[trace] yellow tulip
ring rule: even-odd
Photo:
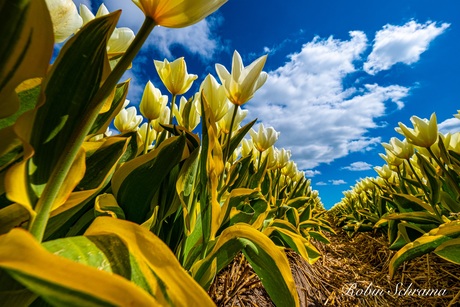
[[[291,151],[283,148],[281,150],[277,149],[276,150],[277,163],[277,167],[281,169],[282,168],[289,162],[291,155]]]
[[[402,164],[403,162],[403,160],[399,158],[392,152],[386,149],[385,148],[386,154],[387,155],[385,155],[381,153],[378,155],[390,165],[388,166],[394,166],[396,167]]]
[[[142,121],[142,116],[138,115],[137,116],[137,111],[135,107],[134,106],[126,109],[124,107],[116,117],[115,116],[114,123],[115,127],[122,133],[128,132],[131,131],[137,131],[139,125]]]
[[[156,130],[155,131],[159,133],[163,131],[165,129],[159,124],[168,124],[171,112],[170,108],[167,105],[163,110],[159,118],[151,122],[152,127]]]
[[[130,29],[126,27],[119,28],[115,28],[108,42],[107,47],[109,58],[115,57],[126,52],[127,49],[135,37],[134,32]],[[86,5],[80,3],[80,15],[83,20],[83,25],[84,25],[95,18],[109,14],[108,10],[104,4],[101,4],[95,16]]]
[[[149,80],[145,87],[141,101],[140,106],[140,111],[143,115],[146,118],[150,121],[154,120],[159,118],[163,110],[166,106],[168,102],[168,98],[166,95],[162,95],[160,90],[153,85]]]
[[[223,86],[225,87],[228,99],[235,105],[240,106],[244,104],[252,98],[254,94],[265,82],[267,78],[267,74],[262,71],[266,61],[267,55],[265,55],[257,59],[245,68],[240,55],[236,50],[233,55],[232,66],[232,71],[230,74],[224,66],[220,64],[216,64],[215,68]]]
[[[262,122],[259,126],[258,132],[252,129],[249,131],[255,148],[260,152],[262,152],[274,145],[278,138],[280,133],[275,131],[276,130],[271,127],[265,128]]]
[[[185,128],[190,131],[193,131],[200,122],[200,105],[199,101],[200,97],[198,92],[193,98],[188,101],[185,97],[181,97],[179,107],[179,109],[174,109],[174,115],[176,118],[179,125]]]
[[[170,63],[166,58],[164,61],[160,61],[154,60],[154,64],[158,74],[163,83],[168,90],[172,95],[181,95],[188,91],[192,85],[194,80],[196,80],[198,76],[193,74],[188,74],[187,69],[186,63],[183,57],[181,57]]]
[[[385,165],[381,167],[378,166],[374,167],[374,169],[378,174],[380,177],[386,180],[390,179],[394,172],[392,171],[388,165]]]
[[[229,112],[229,106],[225,88],[217,82],[217,81],[212,75],[208,74],[201,84],[200,87],[200,91],[205,97],[214,116],[215,121],[218,122],[227,114],[230,113],[230,121],[231,119],[231,112]],[[226,129],[228,130],[228,126]]]
[[[51,18],[53,25],[53,29],[56,43],[64,42],[68,37],[74,33],[81,27],[83,22],[77,11],[77,8],[72,0],[46,0],[46,2]]]
[[[132,0],[144,13],[147,17],[152,18],[156,25],[173,28],[182,28],[196,23],[210,15],[226,2],[228,0]]]
[[[252,139],[243,139],[241,143],[241,154],[244,159],[246,157],[253,153],[254,146],[253,145]]]
[[[414,145],[426,148],[428,148],[434,144],[437,140],[438,136],[438,132],[436,115],[434,112],[431,116],[429,121],[426,119],[421,119],[416,116],[411,116],[411,122],[413,123],[414,129],[409,128],[400,122],[399,124],[399,129],[397,128],[395,130],[405,136],[408,142]]]
[[[460,119],[460,110],[457,110],[458,113],[453,116],[456,117],[458,119]]]
[[[392,137],[389,144],[387,143],[382,143],[383,147],[390,151],[397,157],[401,159],[407,160],[411,158],[411,157],[414,153],[414,148],[412,144],[408,143],[406,139],[402,141],[396,138],[397,137]]]

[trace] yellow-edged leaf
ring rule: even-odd
[[[120,276],[106,272],[84,265],[76,263],[64,258],[51,254],[41,247],[32,235],[23,229],[15,228],[7,234],[0,237],[0,267],[5,270],[17,280],[42,297],[48,302],[58,306],[154,306],[158,303],[142,289]]]

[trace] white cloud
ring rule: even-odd
[[[332,185],[343,185],[347,183],[347,182],[341,179],[337,180],[330,180],[328,181],[332,183]]]
[[[383,29],[377,32],[374,40],[373,49],[364,65],[364,70],[368,73],[373,75],[383,70],[387,70],[397,63],[412,64],[419,61],[421,54],[426,51],[431,41],[444,32],[451,24],[444,23],[439,26],[434,22],[429,21],[424,24],[418,23],[412,20],[401,26],[390,25],[388,24],[383,27]]]
[[[211,16],[190,27],[178,29],[172,29],[160,27],[156,27],[151,34],[146,43],[143,50],[150,48],[154,48],[161,53],[161,57],[172,58],[171,49],[176,46],[181,46],[189,53],[198,55],[203,61],[209,61],[217,51],[223,48],[223,44],[219,44],[219,39],[215,33],[215,28],[221,24],[221,18],[215,16]],[[144,14],[132,1],[126,0],[111,0],[104,3],[110,11],[121,9],[122,13],[117,27],[130,27],[136,34],[141,26],[144,19]],[[90,0],[78,0],[74,2],[78,5],[82,3],[90,7]]]
[[[384,87],[377,84],[365,84],[355,83],[355,87],[344,88],[343,83],[344,79],[360,69],[355,67],[356,62],[362,61],[362,53],[367,49],[367,38],[363,32],[352,31],[349,40],[344,41],[332,38],[324,39],[317,37],[302,47],[301,51],[290,56],[286,64],[271,72],[266,83],[246,106],[250,113],[249,118],[257,117],[262,121],[271,124],[281,135],[276,146],[291,149],[293,157],[300,169],[312,169],[321,163],[327,163],[353,152],[369,150],[381,142],[380,138],[367,136],[368,130],[377,127],[375,119],[385,114],[385,103],[389,101],[395,102],[400,109],[403,105],[402,99],[408,95],[409,89],[398,85],[392,85]]]
[[[321,181],[319,182],[317,182],[316,185],[319,186],[325,186],[329,185],[325,182]]]
[[[361,171],[370,170],[372,167],[372,165],[366,162],[360,161],[356,162],[351,163],[349,166],[347,166],[342,168],[342,169],[346,169],[352,171]]]
[[[450,118],[438,124],[438,130],[444,134],[447,133],[453,133],[460,132],[460,121],[458,118],[452,117],[454,118]]]
[[[315,177],[313,176],[317,175],[321,174],[321,172],[317,170],[305,170],[304,172],[306,177],[308,178]]]
[[[186,28],[174,29],[160,27],[154,30],[153,34],[149,37],[148,42],[149,45],[160,52],[165,57],[170,58],[172,57],[171,48],[175,46],[181,46],[186,49],[187,52],[198,55],[202,60],[207,61],[211,60],[216,52],[221,50],[225,47],[219,43],[219,38],[215,36],[214,29],[222,22],[217,18],[210,17]]]

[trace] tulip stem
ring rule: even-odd
[[[223,158],[224,166],[225,166],[227,160],[230,154],[229,152],[232,135],[233,127],[237,113],[238,109],[238,105],[235,104],[234,107],[231,121],[229,131],[226,147],[225,151],[224,152],[224,160]]]
[[[144,149],[143,154],[146,154],[148,152],[148,148],[150,144],[149,140],[150,138],[151,130],[150,132],[151,121],[148,121],[147,126],[147,128],[145,136],[144,145]]]
[[[431,148],[432,147],[427,147],[427,149],[430,154],[434,159],[439,166],[451,181],[456,190],[457,194],[460,195],[460,188],[457,182],[448,171],[445,166],[446,165],[439,160],[439,159],[434,153]]]
[[[174,113],[174,111],[176,100],[177,95],[175,94],[172,95],[171,107],[169,119],[169,124],[172,125]],[[167,137],[171,136],[170,135],[169,131],[167,134]]]
[[[87,112],[83,115],[82,119],[78,124],[70,138],[72,141],[67,143],[44,189],[42,194],[37,203],[35,210],[38,214],[31,221],[29,227],[30,232],[40,243],[44,236],[46,227],[50,216],[51,210],[59,194],[61,188],[64,183],[84,140],[89,132],[103,105],[105,100],[109,95],[132,61],[155,26],[155,21],[147,16],[138,33],[126,52],[91,100],[87,108]]]

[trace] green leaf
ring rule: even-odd
[[[13,278],[55,306],[125,306],[132,305],[143,306],[154,306],[157,302],[143,290],[121,276],[108,273],[86,265],[80,264],[52,254],[45,250],[30,233],[22,229],[16,228],[9,233],[0,237],[0,267],[7,271]]]
[[[234,151],[238,146],[241,142],[241,141],[248,132],[256,122],[257,120],[258,119],[254,119],[254,120],[250,122],[242,127],[233,135],[231,140],[230,142],[229,153],[231,153],[235,152]],[[229,154],[227,155],[230,156]]]
[[[160,188],[163,181],[175,166],[181,161],[188,157],[188,151],[186,148],[186,140],[184,135],[180,136],[172,137],[162,142],[160,146],[146,154],[127,162],[120,167],[115,173],[112,180],[112,188],[118,203],[125,213],[126,219],[141,224],[147,220],[152,209],[151,202],[155,194]]]
[[[426,224],[441,224],[443,221],[439,219],[436,215],[428,212],[422,211],[418,212],[395,213],[394,213],[384,216],[381,220],[385,219],[386,220],[402,220],[415,223]]]
[[[109,126],[114,117],[119,113],[123,106],[128,92],[129,85],[129,81],[127,81],[117,85],[115,89],[115,93],[109,110],[105,112],[99,114],[94,123],[89,133],[92,134],[99,134],[104,133]]]
[[[442,258],[455,264],[460,265],[460,238],[456,238],[445,242],[438,247],[434,250],[434,253]]]
[[[222,232],[213,248],[204,259],[196,263],[192,269],[192,273],[195,278],[206,290],[210,285],[214,276],[208,272],[215,270],[217,273],[231,262],[239,251],[242,250],[246,258],[260,279],[270,297],[277,306],[299,306],[298,296],[295,289],[295,285],[286,255],[265,235],[248,225],[242,224],[238,224],[229,227]]]
[[[389,266],[390,274],[390,278],[392,278],[399,267],[404,261],[407,261],[431,252],[445,242],[460,236],[460,221],[453,221],[441,225],[437,228],[432,230],[428,233],[426,233],[421,237],[412,242],[407,244],[396,253],[391,260]]]
[[[407,194],[403,194],[395,193],[393,194],[392,194],[394,201],[398,208],[399,212],[403,213],[407,212],[422,211],[427,211],[433,213],[435,213],[432,207],[428,204],[422,200],[412,195]]]
[[[67,155],[65,150],[69,142],[75,141],[81,123],[87,120],[85,116],[92,98],[99,88],[107,68],[106,44],[114,28],[120,13],[118,12],[95,19],[88,23],[74,36],[65,44],[42,85],[44,93],[40,106],[36,112],[30,139],[30,144],[35,149],[35,154],[29,164],[29,169],[32,173],[30,181],[38,198],[49,179],[58,161],[63,155]],[[66,159],[73,160],[74,157],[70,156]],[[67,103],[62,103],[64,98]]]

